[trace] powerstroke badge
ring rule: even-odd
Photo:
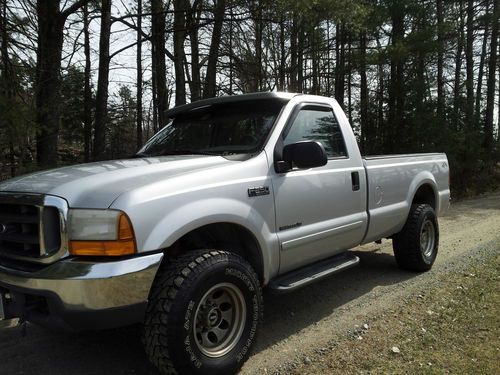
[[[255,197],[259,196],[268,195],[270,194],[270,191],[268,186],[262,186],[264,187],[259,187],[249,188],[248,191],[248,196],[251,197]]]

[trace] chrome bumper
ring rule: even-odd
[[[164,253],[155,253],[116,261],[93,262],[79,258],[61,260],[37,272],[28,273],[11,270],[0,266],[0,290],[3,294],[8,316],[17,316],[40,324],[76,330],[99,328],[108,328],[138,322],[142,320],[150,290]]]

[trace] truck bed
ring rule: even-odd
[[[413,198],[413,193],[428,182],[433,186],[437,186],[437,191],[430,191],[426,193],[434,195],[434,209],[438,213],[448,205],[450,194],[448,183],[449,169],[447,157],[442,153],[424,153],[420,154],[387,155],[367,156],[363,157],[363,162],[366,170],[368,190],[368,198],[367,209],[369,216],[369,226],[363,244],[391,235],[400,231],[407,217]]]

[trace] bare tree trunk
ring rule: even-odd
[[[299,25],[297,53],[298,57],[297,62],[297,92],[302,94],[304,87],[304,37],[303,20],[301,20]]]
[[[263,25],[262,15],[262,7],[261,0],[257,0],[256,3],[257,8],[255,11],[254,19],[255,25],[255,44],[256,62],[255,60],[257,74],[255,91],[259,91],[262,90],[263,81],[262,54]]]
[[[47,167],[56,165],[58,160],[58,145],[60,110],[60,91],[61,81],[60,74],[63,40],[63,31],[66,19],[84,5],[88,1],[82,0],[76,1],[64,11],[59,10],[59,1],[37,0],[36,7],[38,22],[37,61],[35,84],[36,96],[37,151],[37,161],[40,166]]]
[[[291,92],[298,92],[297,81],[297,76],[298,54],[298,42],[297,44],[298,36],[298,18],[294,11],[292,18],[291,32],[290,39],[290,89]]]
[[[361,135],[360,140],[361,151],[366,154],[368,151],[367,143],[367,138],[369,134],[368,127],[369,127],[368,120],[368,88],[367,84],[366,63],[366,32],[364,29],[360,37],[360,62],[359,64],[360,82],[360,131]]]
[[[58,144],[60,109],[60,74],[63,38],[64,20],[60,17],[59,2],[53,1],[37,0],[38,29],[36,84],[36,112],[37,134],[37,162],[42,167],[48,167],[55,166],[58,161]]]
[[[173,0],[174,8],[174,30],[173,34],[174,42],[174,60],[175,82],[176,100],[174,105],[178,106],[186,103],[186,84],[184,66],[185,55],[184,52],[184,43],[186,36],[186,22],[185,18],[186,8],[186,0]]]
[[[494,3],[493,13],[491,18],[492,26],[490,49],[490,54],[488,68],[487,96],[486,101],[486,118],[484,132],[484,144],[487,160],[491,160],[494,140],[493,135],[493,125],[494,115],[496,80],[497,56],[499,29],[499,16],[500,10],[499,1],[495,0]]]
[[[143,143],[143,88],[142,55],[142,0],[137,0],[137,53],[136,57],[137,71],[137,76],[136,83],[137,81],[136,106],[136,147],[138,151],[141,148]]]
[[[392,54],[391,59],[391,78],[389,88],[389,122],[387,126],[389,129],[389,133],[385,140],[385,152],[394,152],[396,149],[396,136],[398,132],[404,131],[404,117],[403,119],[405,89],[404,91],[404,60],[402,56]],[[405,5],[395,2],[392,7],[391,11],[392,29],[392,46],[397,50],[404,41],[404,27]],[[402,146],[399,144],[398,149]]]
[[[168,108],[168,99],[166,81],[165,45],[165,34],[166,30],[165,21],[165,10],[162,0],[151,0],[152,22],[152,33],[153,55],[156,84],[156,101],[157,105],[156,109],[157,117],[157,124],[161,127],[166,124],[165,113]]]
[[[352,120],[352,42],[352,38],[351,34],[349,34],[348,39],[348,54],[347,77],[347,97],[348,105],[347,103],[348,113],[348,118],[351,125],[352,125],[353,121]]]
[[[84,116],[84,158],[85,162],[89,162],[91,159],[92,113],[92,103],[91,80],[91,62],[90,41],[88,5],[87,3],[83,8],[84,46],[85,63],[84,76]]]
[[[157,95],[156,76],[155,63],[153,58],[152,63],[152,98],[153,124],[152,129],[153,127],[153,133],[155,133],[159,130],[158,121],[158,104]],[[154,51],[154,46],[153,49]]]
[[[444,107],[445,99],[443,70],[444,72],[444,43],[443,18],[444,20],[443,11],[443,0],[437,0],[437,29],[438,47],[437,70],[437,116],[439,120],[444,120]]]
[[[336,31],[335,36],[335,69],[334,92],[334,96],[337,101],[339,100],[338,95],[339,76],[340,60],[340,49],[341,35],[340,37],[341,31],[341,26],[340,21],[338,21],[335,28]]]
[[[8,78],[10,74],[10,61],[8,51],[8,47],[9,41],[7,27],[7,0],[1,0],[0,19],[1,47],[0,45],[1,62],[0,87],[0,95],[4,96],[6,94],[8,82]]]
[[[230,8],[230,12],[229,39],[229,95],[233,95],[233,69],[234,71],[233,62],[233,25],[234,19],[233,21],[234,16],[233,11],[233,5],[232,4]]]
[[[453,119],[456,131],[460,128],[459,118],[460,100],[460,94],[462,61],[462,57],[464,44],[464,37],[463,30],[465,26],[464,24],[463,11],[463,0],[460,0],[459,6],[460,12],[459,35],[457,45],[457,53],[455,59],[455,66],[454,89],[454,96]]]
[[[327,32],[327,36],[326,40],[327,42],[327,52],[326,50],[327,57],[326,78],[326,94],[329,98],[331,94],[331,50],[330,45],[331,47],[330,28],[330,22],[328,19],[326,24]]]
[[[109,77],[110,53],[111,11],[112,0],[102,0],[101,5],[101,22],[99,48],[99,58],[98,81],[96,100],[96,106],[94,126],[94,135],[93,160],[103,160],[107,157],[105,148],[106,142],[107,109],[108,101]]]
[[[380,152],[380,145],[384,143],[386,135],[384,123],[384,94],[385,90],[384,77],[384,58],[382,54],[382,50],[379,33],[377,31],[377,35],[376,42],[377,40],[378,58],[377,65],[378,81],[378,85],[377,100],[378,104],[377,111],[377,132],[374,131],[372,134],[377,134],[375,138],[370,140],[370,144],[376,143],[376,148],[371,145],[371,152],[373,153],[374,147],[377,152]]]
[[[1,41],[2,43],[0,48],[2,61],[2,73],[0,76],[0,98],[5,100],[5,106],[11,106],[13,95],[12,69],[8,51],[9,38],[8,34],[7,7],[7,0],[2,0],[2,8],[0,11],[0,23]],[[10,173],[13,178],[16,173],[14,142],[14,129],[10,114],[7,116],[1,116],[4,118],[0,118],[0,128],[4,127],[8,136]]]
[[[474,37],[474,0],[468,0],[467,7],[467,24],[466,47],[466,96],[467,94],[466,103],[466,127],[469,132],[475,127],[474,124],[474,57],[473,53]],[[468,136],[467,139],[471,139]]]
[[[489,23],[487,19],[485,22],[483,39],[478,73],[477,86],[475,100],[475,124],[478,125],[480,124],[481,107],[482,93],[482,88],[484,72],[484,67],[486,59],[488,39],[489,33]],[[486,14],[490,13],[489,12],[489,1],[486,1]]]
[[[411,126],[409,130],[410,137],[410,142],[415,142],[412,145],[412,149],[419,150],[421,149],[421,141],[420,143],[421,133],[426,133],[426,128],[427,122],[424,116],[424,106],[426,85],[425,78],[425,59],[424,52],[420,48],[417,53],[416,60],[416,74],[417,78],[416,87],[416,114],[417,122],[418,126]],[[423,24],[421,27],[425,27]]]
[[[207,69],[205,80],[204,98],[208,98],[216,96],[216,72],[220,46],[225,10],[225,0],[217,0],[214,11],[214,25],[208,58]]]
[[[189,31],[190,46],[191,52],[191,79],[189,83],[191,98],[191,102],[198,101],[201,97],[201,81],[200,72],[199,49],[199,36],[198,38],[199,20],[201,13],[200,7],[201,3],[199,1],[195,0],[192,5],[190,10],[187,14],[187,23]]]
[[[344,106],[346,82],[345,75],[346,77],[346,53],[347,35],[346,26],[343,22],[341,26],[340,58],[339,83],[339,96],[341,105]]]
[[[314,24],[310,29],[311,37],[309,38],[310,42],[311,59],[312,71],[312,86],[310,91],[312,94],[319,95],[319,83],[318,79],[319,73],[319,68],[317,64],[319,59],[318,54],[319,56],[318,48],[319,50]]]
[[[285,88],[286,66],[286,50],[285,45],[286,41],[285,34],[285,24],[286,20],[283,18],[280,22],[280,57],[279,78],[279,82],[278,89],[282,92]]]
[[[336,66],[335,73],[336,71],[335,86],[335,97],[339,104],[344,107],[345,76],[345,26],[342,22],[337,24],[336,43]]]

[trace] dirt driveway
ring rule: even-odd
[[[291,294],[280,296],[265,294],[265,320],[255,353],[243,368],[241,374],[249,375],[281,373],[287,363],[303,356],[307,352],[325,345],[336,335],[345,334],[356,325],[360,325],[373,319],[376,315],[397,305],[399,301],[432,284],[440,273],[457,270],[488,252],[497,251],[500,240],[500,194],[496,193],[482,197],[457,203],[440,222],[441,240],[440,253],[432,271],[425,274],[417,274],[400,271],[395,266],[390,241],[385,241],[380,245],[368,245],[355,249],[361,260],[360,266]],[[0,329],[0,373],[4,375],[25,374],[147,374],[156,374],[154,368],[149,364],[140,344],[138,327],[132,327],[102,332],[91,332],[75,335],[59,334],[34,326],[28,326],[25,337],[17,327]]]

